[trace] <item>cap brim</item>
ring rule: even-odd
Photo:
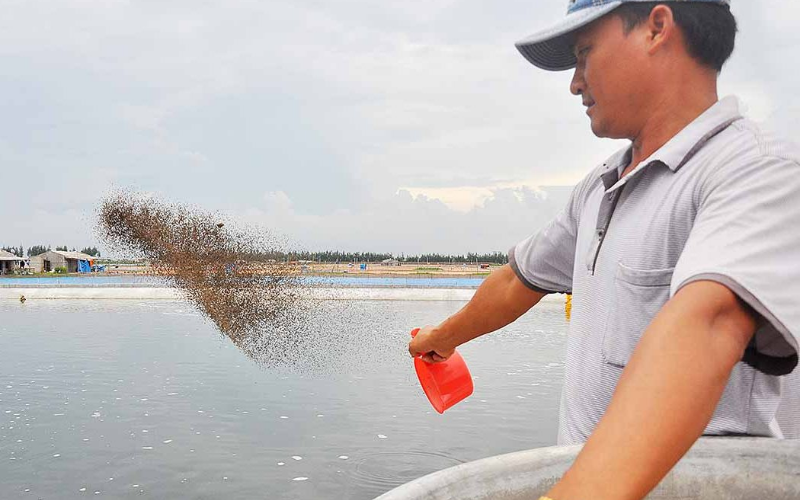
[[[516,47],[525,58],[534,65],[542,69],[552,71],[560,71],[574,68],[577,63],[573,50],[572,34],[580,28],[596,20],[620,6],[623,1],[615,1],[604,5],[585,8],[570,14],[551,27],[538,32],[516,43]]]

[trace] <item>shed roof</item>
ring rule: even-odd
[[[0,250],[0,261],[24,261],[25,259],[17,256],[14,254],[4,250]]]
[[[96,258],[84,253],[79,252],[65,251],[51,251],[54,253],[61,255],[67,259],[82,260],[93,260]]]

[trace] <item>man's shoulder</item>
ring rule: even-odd
[[[727,143],[725,148],[731,154],[742,161],[773,158],[786,160],[787,164],[792,164],[800,166],[800,145],[778,130],[774,124],[767,122],[757,122],[747,117],[734,122],[722,138]]]
[[[777,189],[794,192],[800,195],[800,145],[778,132],[768,124],[761,123],[747,118],[741,118],[710,141],[709,146],[698,153],[698,159],[693,170],[696,175],[689,174],[698,181],[694,185],[698,188],[697,192],[702,199],[714,191],[728,192],[730,188],[735,188],[735,192],[741,192],[745,189]]]

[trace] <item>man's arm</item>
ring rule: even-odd
[[[424,327],[409,344],[409,352],[413,357],[424,353],[423,359],[428,362],[440,362],[450,357],[456,347],[484,334],[489,333],[509,324],[518,318],[540,301],[545,294],[532,290],[523,284],[509,265],[505,265],[486,278],[468,304],[455,314],[436,327]]]
[[[608,409],[571,468],[547,496],[555,500],[639,500],[645,497],[666,475],[702,434],[712,417],[733,369],[742,356],[756,329],[755,315],[727,287],[712,281],[698,281],[685,286],[662,309],[644,333],[621,377]]]

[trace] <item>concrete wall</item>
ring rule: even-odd
[[[162,287],[148,287],[133,285],[63,285],[55,284],[49,285],[4,285],[0,284],[0,299],[18,299],[23,295],[29,299],[137,299],[141,300],[152,299],[180,299],[184,296],[179,289]],[[475,289],[421,289],[399,288],[332,288],[320,287],[307,289],[305,293],[310,298],[320,300],[410,301],[449,301],[466,302],[474,295]],[[559,301],[563,304],[563,299],[545,297],[546,301]]]
[[[800,440],[793,441],[764,438],[741,438],[707,437],[699,440],[689,452],[645,500],[796,500],[800,498]],[[503,455],[472,462],[440,471],[416,480],[380,496],[377,500],[525,500],[535,499],[547,492],[573,463],[581,446],[544,448]]]
[[[35,272],[40,273],[45,272],[46,268],[45,261],[49,262],[49,270],[52,271],[57,267],[67,267],[69,272],[77,272],[77,261],[74,261],[74,270],[70,270],[67,261],[64,256],[54,252],[50,251],[30,258],[31,266]]]

